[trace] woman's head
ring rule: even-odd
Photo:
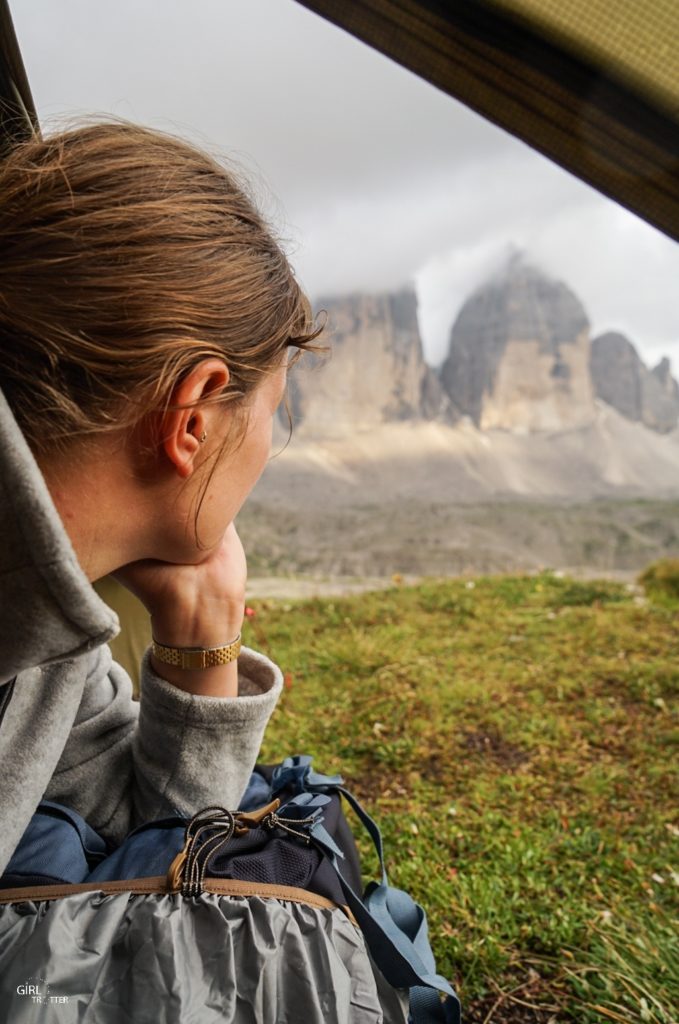
[[[215,160],[176,138],[128,124],[106,122],[19,144],[0,165],[0,361],[3,390],[34,453],[62,452],[73,440],[129,428],[169,407],[179,384],[201,360],[216,358],[228,366],[228,384],[212,396],[215,401],[234,403],[236,434],[243,431],[252,394],[265,379],[279,369],[288,347],[312,347],[315,331],[308,306],[285,256],[238,180]]]

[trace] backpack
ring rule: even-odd
[[[336,911],[332,927],[345,933],[331,937],[339,949],[346,945],[347,925],[361,930],[382,1006],[390,1020],[407,1018],[414,1024],[461,1024],[460,1003],[448,981],[437,974],[427,934],[426,914],[409,896],[388,883],[379,828],[337,776],[326,776],[313,771],[311,757],[296,755],[275,766],[256,766],[237,812],[219,806],[204,808],[190,819],[180,814],[136,827],[115,850],[75,812],[49,800],[41,802],[0,880],[0,992],[16,980],[19,960],[35,973],[46,966],[30,959],[46,949],[43,936],[32,953],[28,944],[19,942],[8,962],[3,950],[12,949],[11,932],[18,932],[13,918],[7,931],[3,927],[6,907],[18,914],[27,900],[44,907],[49,901],[79,898],[90,902],[82,913],[86,935],[96,926],[92,894],[171,896],[195,909],[206,895],[243,900],[281,901],[299,915],[314,908],[308,922],[303,957],[315,958],[319,927],[327,930],[328,910]],[[362,889],[358,851],[342,807],[342,798],[352,807],[374,844],[380,864],[380,878]],[[326,966],[305,961],[306,994],[312,982],[323,1019],[329,1019],[327,1003],[342,972],[337,966],[328,968],[331,978],[321,978]],[[143,914],[146,929],[160,934],[159,914],[167,911],[160,901],[139,910],[131,903],[127,914]],[[358,984],[360,951],[350,954],[352,980]],[[310,1020],[305,1008],[298,1004],[299,1019]],[[349,1003],[359,1005],[362,997],[352,991]],[[352,1008],[347,1019],[383,1019],[356,1016]],[[39,930],[36,926],[29,934],[34,945]],[[198,941],[198,927],[195,920],[187,932],[194,930]],[[280,976],[270,987],[279,991]],[[169,1020],[197,1019],[180,1015]],[[168,953],[175,964],[176,948]]]

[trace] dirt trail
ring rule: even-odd
[[[255,577],[248,580],[247,599],[304,599],[314,597],[343,596],[388,588],[394,585],[410,585],[418,583],[423,577],[406,575],[397,577],[325,577],[283,576]],[[622,583],[634,584],[637,572],[622,570],[598,570],[585,567],[567,567],[556,571],[579,580],[595,579],[607,579]]]

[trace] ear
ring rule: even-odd
[[[171,408],[162,418],[160,438],[161,449],[180,477],[188,478],[195,471],[205,447],[200,438],[205,434],[209,437],[211,432],[210,428],[216,426],[217,418],[223,420],[225,407],[212,404],[200,404],[207,398],[223,391],[230,380],[227,365],[217,358],[206,358],[190,371],[172,393],[170,404]]]

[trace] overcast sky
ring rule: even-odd
[[[679,246],[453,100],[290,0],[73,0],[9,0],[39,116],[46,124],[56,118],[107,113],[188,136],[236,161],[257,179],[257,195],[286,242],[301,280],[312,296],[417,285],[425,353],[434,364],[443,358],[452,321],[468,293],[506,259],[513,246],[525,250],[530,260],[568,283],[585,303],[595,333],[613,328],[626,332],[649,365],[666,353],[679,371]]]

